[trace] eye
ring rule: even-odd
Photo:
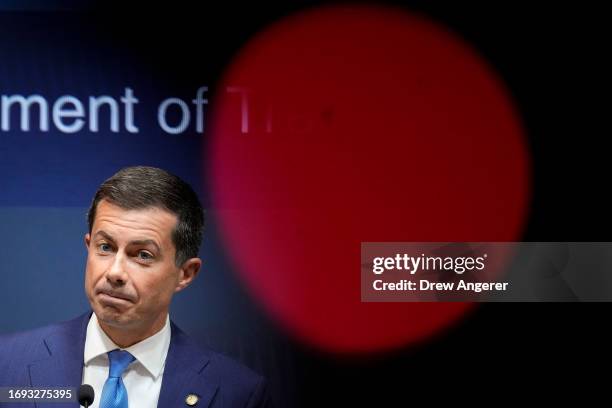
[[[102,243],[98,245],[98,249],[102,252],[110,252],[112,249],[110,245],[111,244],[106,243]]]
[[[154,258],[152,254],[147,251],[142,250],[138,252],[138,258],[142,260],[151,260]]]

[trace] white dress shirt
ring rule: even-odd
[[[148,338],[125,349],[135,357],[135,361],[131,363],[123,373],[122,378],[128,394],[129,408],[148,408],[157,407],[161,386],[166,357],[169,349],[171,333],[168,315],[165,325],[159,332]],[[95,392],[95,398],[91,408],[98,408],[104,384],[108,378],[109,370],[109,362],[107,352],[120,348],[106,335],[100,326],[96,316],[93,312],[87,327],[84,354],[83,384],[90,384]]]

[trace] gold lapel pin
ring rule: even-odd
[[[199,399],[197,395],[194,394],[190,394],[186,397],[185,401],[188,406],[194,406],[198,403]]]

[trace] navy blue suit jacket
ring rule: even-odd
[[[183,332],[171,322],[171,340],[165,365],[158,407],[163,408],[186,407],[185,399],[188,394],[196,394],[199,398],[196,408],[246,407],[250,408],[271,406],[271,402],[264,379],[245,367],[224,356],[198,346]],[[26,332],[0,336],[0,387],[69,387],[78,388],[82,379],[85,337],[87,325],[91,311],[75,319]],[[40,404],[29,403],[9,404],[0,402],[0,408],[16,407],[25,408],[49,406],[56,408],[75,408],[79,406],[78,402],[66,403]]]

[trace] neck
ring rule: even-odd
[[[165,326],[167,314],[163,314],[162,318],[157,319],[154,323],[148,326],[140,328],[130,327],[124,327],[112,326],[105,323],[98,319],[99,324],[104,332],[115,344],[124,349],[148,338],[159,332]]]

